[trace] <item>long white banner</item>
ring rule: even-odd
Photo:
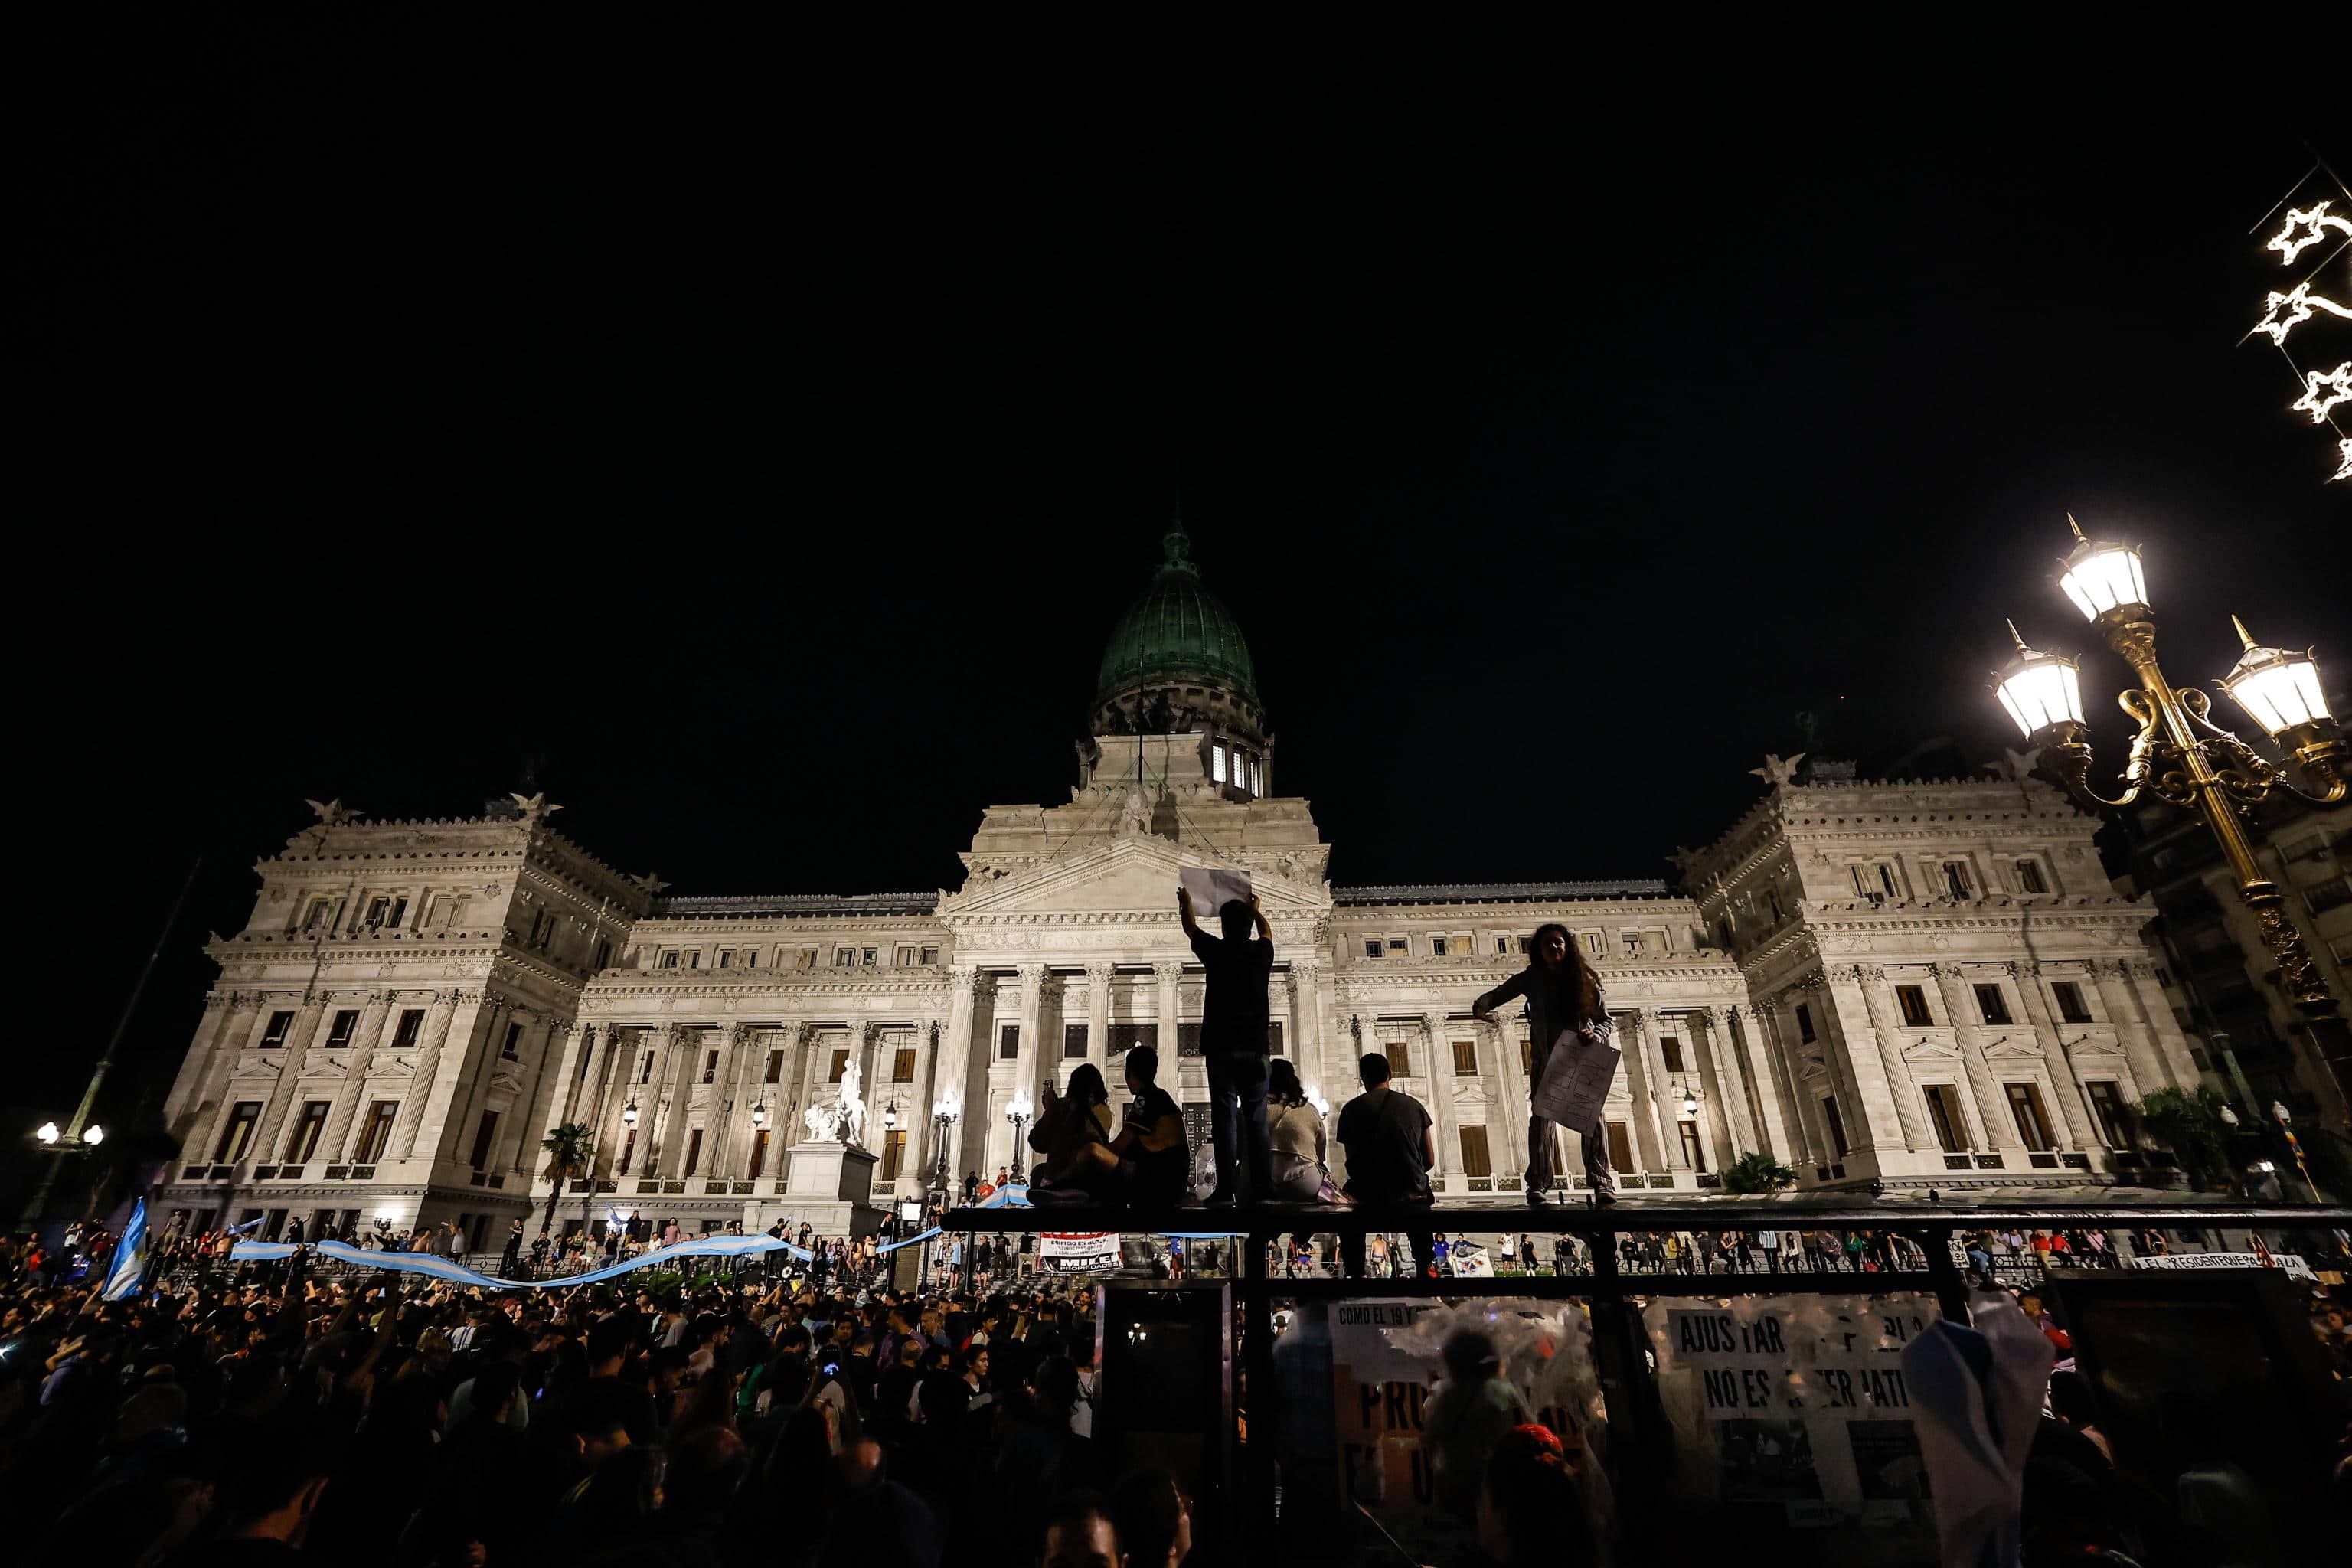
[[[2132,1261],[2134,1268],[2158,1269],[2251,1268],[2275,1266],[2292,1278],[2317,1283],[2317,1275],[2302,1255],[2272,1253],[2267,1261],[2258,1254],[2235,1252],[2200,1252],[2137,1256]]]

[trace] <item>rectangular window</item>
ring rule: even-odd
[[[2052,990],[2059,1010],[2061,1021],[2072,1024],[2088,1024],[2094,1021],[2086,1005],[2080,984],[2073,981],[2053,982]]]
[[[772,1084],[780,1082],[785,1053],[782,1049],[772,1049],[768,1054],[764,1082]]]
[[[1486,1127],[1481,1125],[1464,1125],[1457,1129],[1461,1147],[1463,1173],[1471,1177],[1488,1177],[1492,1174]]]
[[[1364,942],[1364,956],[1369,959],[1378,959],[1383,955],[1384,948],[1381,940],[1377,938],[1366,938]]]
[[[692,1177],[698,1173],[703,1137],[703,1129],[694,1127],[688,1132],[681,1175],[685,1177]]]
[[[812,947],[798,949],[798,966],[804,969],[817,967],[819,949]]]
[[[746,1178],[756,1181],[763,1173],[768,1151],[770,1135],[769,1130],[761,1129],[755,1131],[752,1137]]]
[[[680,954],[675,951],[666,951],[659,955],[658,967],[664,970],[674,970],[680,966]]]
[[[1270,1057],[1281,1057],[1284,1053],[1284,1025],[1280,1019],[1270,1019],[1268,1028],[1268,1048]]]
[[[609,940],[599,940],[594,946],[592,968],[600,972],[611,967],[612,950]]]
[[[260,1048],[276,1048],[285,1047],[296,1014],[290,1010],[278,1010],[273,1013],[259,1042]]]
[[[1227,773],[1226,763],[1226,749],[1223,741],[1213,741],[1211,749],[1212,773],[1213,782],[1222,784],[1226,782]]]
[[[902,1047],[895,1048],[893,1056],[892,1081],[898,1083],[910,1083],[915,1080],[916,1068],[916,1051],[914,1047]]]
[[[1583,933],[1583,943],[1589,955],[1597,959],[1602,955],[1603,944],[1602,933],[1598,931],[1590,931]],[[1519,951],[1515,946],[1511,951]]]
[[[2114,1081],[2099,1080],[2086,1083],[2087,1097],[2109,1148],[2119,1150],[2131,1150],[2137,1147],[2128,1110],[2122,1097],[2119,1085]]]
[[[837,967],[854,966],[856,960],[856,949],[837,946],[834,953],[834,965]]]
[[[1495,937],[1495,952],[1498,954],[1509,954],[1513,950],[1513,938],[1507,935]]]
[[[1607,1142],[1613,1169],[1619,1173],[1631,1172],[1638,1169],[1633,1154],[1628,1124],[1622,1121],[1612,1121],[1607,1123]]]
[[[721,969],[727,969],[734,966],[735,950],[720,949],[717,952],[716,967]]]
[[[378,1100],[372,1103],[352,1155],[353,1163],[367,1164],[378,1163],[383,1156],[396,1115],[397,1102]]]
[[[917,962],[918,950],[911,946],[901,946],[896,950],[894,963],[897,967],[912,967]]]
[[[1867,868],[1858,862],[1849,866],[1850,878],[1858,895],[1866,898],[1872,897],[1875,890],[1869,879]]]
[[[1020,1041],[1020,1028],[1016,1023],[1000,1026],[999,1045],[999,1059],[1012,1060],[1018,1058]]]
[[[700,964],[701,952],[699,949],[688,951],[686,967],[689,969],[698,969]]]
[[[482,1111],[468,1162],[475,1170],[486,1169],[489,1161],[499,1121],[499,1112]]]
[[[1642,951],[1642,933],[1636,930],[1624,930],[1620,931],[1621,950],[1624,955],[1633,956],[1639,955]]]
[[[1402,957],[1409,954],[1409,944],[1405,939],[1392,937],[1386,939],[1386,954],[1391,957]]]
[[[640,1085],[648,1084],[656,1062],[656,1053],[649,1051],[646,1055],[641,1064],[640,1074],[637,1081]]]
[[[869,947],[861,950],[860,962],[861,966],[875,966],[877,961],[878,949]]]
[[[2022,1082],[2011,1082],[2003,1085],[2020,1136],[2031,1151],[2046,1151],[2053,1147],[2053,1141],[2037,1085]]]
[[[1823,1097],[1819,1102],[1824,1123],[1837,1157],[1843,1160],[1850,1151],[1841,1112],[1834,1098]]]
[[[241,1159],[245,1153],[262,1107],[259,1101],[240,1101],[234,1104],[216,1146],[213,1162],[216,1163],[230,1163]]]
[[[2021,859],[2015,862],[2014,868],[2020,891],[2028,894],[2042,894],[2048,890],[2039,865],[2033,860]]]
[[[1202,1025],[1198,1023],[1187,1023],[1180,1022],[1177,1027],[1179,1058],[1198,1058],[1202,1055]]]
[[[715,1081],[719,1058],[719,1051],[713,1049],[707,1052],[700,1080],[704,1084],[710,1084]]]
[[[1970,878],[1967,862],[1954,860],[1943,862],[1942,869],[1948,897],[1957,900],[1965,900],[1972,897]]]
[[[626,1130],[623,1147],[617,1165],[618,1173],[626,1174],[631,1171],[637,1133],[634,1127]]]
[[[333,1016],[326,1043],[328,1048],[347,1048],[352,1043],[360,1016],[359,1011],[354,1009],[338,1009]]]
[[[304,919],[303,931],[310,931],[320,930],[328,924],[331,910],[331,900],[313,900]]]
[[[329,1102],[312,1101],[304,1104],[299,1119],[287,1142],[283,1158],[287,1163],[301,1163],[312,1158],[329,1113]]]
[[[1799,1032],[1801,1043],[1814,1043],[1818,1037],[1809,1005],[1797,1004],[1793,1011]]]
[[[881,1159],[877,1173],[879,1178],[885,1181],[894,1179],[899,1174],[902,1168],[908,1134],[905,1130],[895,1130],[885,1132],[880,1152]]]
[[[1690,1169],[1696,1173],[1703,1173],[1707,1170],[1703,1145],[1696,1120],[1680,1120],[1677,1124],[1683,1152]]]
[[[1927,1085],[1924,1091],[1931,1121],[1940,1147],[1947,1152],[1957,1153],[1967,1152],[1970,1147],[1965,1118],[1954,1085]]]
[[[1683,1042],[1678,1037],[1669,1035],[1661,1037],[1660,1047],[1665,1070],[1678,1074],[1684,1072]]]
[[[1973,989],[1982,1020],[1987,1025],[2009,1025],[2013,1022],[2007,1006],[2005,994],[1999,984],[1976,984]]]
[[[519,1022],[511,1022],[508,1025],[500,1047],[501,1059],[513,1060],[519,1058],[519,1044],[523,1026]]]
[[[1129,1023],[1122,1024],[1115,1023],[1110,1026],[1109,1037],[1109,1053],[1114,1057],[1123,1056],[1126,1052],[1154,1043],[1155,1034],[1151,1025]]]
[[[1064,1059],[1082,1058],[1087,1055],[1087,1026],[1080,1024],[1065,1024]]]
[[[417,1044],[425,1014],[424,1008],[403,1009],[396,1025],[393,1044],[394,1048],[412,1048]]]
[[[940,949],[935,946],[925,946],[920,951],[920,963],[926,966],[936,967],[940,962]]]
[[[826,1081],[830,1084],[839,1084],[844,1078],[850,1053],[846,1048],[838,1048],[832,1051],[830,1064]]]
[[[1431,955],[1434,957],[1443,957],[1448,955],[1448,939],[1442,936],[1431,938]]]
[[[1400,1078],[1412,1077],[1410,1043],[1402,1039],[1386,1043],[1383,1048],[1391,1065],[1393,1076]]]
[[[1922,985],[1897,985],[1895,989],[1904,1025],[1910,1027],[1925,1027],[1933,1026],[1933,1019]]]
[[[1456,1077],[1476,1077],[1478,1072],[1475,1040],[1456,1039],[1452,1042],[1454,1069]]]
[[[378,896],[371,899],[368,904],[363,922],[367,929],[379,929],[385,924],[390,915],[391,904],[389,898]]]
[[[1531,1037],[1519,1038],[1518,1049],[1523,1073],[1532,1079],[1534,1072],[1533,1051],[1533,1040]]]

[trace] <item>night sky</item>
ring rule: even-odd
[[[199,943],[249,908],[251,868],[333,795],[378,816],[469,815],[535,770],[567,834],[614,865],[699,894],[938,888],[987,804],[1066,801],[1102,641],[1149,575],[1178,494],[1207,582],[1245,628],[1276,731],[1280,791],[1311,798],[1339,882],[1667,875],[1667,852],[1710,840],[1758,795],[1760,756],[1807,748],[1927,774],[1969,770],[2014,740],[1985,690],[2009,613],[2041,644],[2092,651],[2052,578],[2067,512],[2144,542],[2176,679],[2208,679],[2234,656],[2226,613],[2347,667],[2345,486],[2276,350],[2237,343],[2276,276],[2248,231],[2345,129],[2284,91],[2108,94],[1960,44],[1904,74],[1622,54],[1541,63],[1307,54],[1081,37],[968,39],[496,31],[415,13],[268,20],[156,9],[25,56],[49,109],[17,137],[1,352],[16,445],[20,689],[32,701],[23,931],[63,939],[17,1048],[61,1113],[110,1025],[192,858],[207,864],[132,1030],[131,1092],[162,1089],[212,973]],[[2119,666],[2102,650],[2085,663],[2096,741],[2120,756]]]

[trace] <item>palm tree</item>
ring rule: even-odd
[[[2174,1152],[2193,1183],[2212,1183],[2228,1174],[2227,1126],[2220,1114],[2227,1101],[2210,1087],[2200,1085],[2192,1092],[2166,1087],[2149,1092],[2133,1107],[2144,1127]]]
[[[1751,1152],[1742,1155],[1722,1172],[1722,1188],[1727,1194],[1768,1194],[1794,1184],[1798,1179],[1796,1172],[1763,1152]]]
[[[590,1176],[593,1167],[593,1127],[583,1123],[563,1123],[550,1130],[541,1145],[551,1158],[541,1177],[550,1183],[550,1191],[541,1230],[551,1232],[555,1210],[566,1181]],[[583,1234],[587,1225],[589,1199],[583,1197]]]

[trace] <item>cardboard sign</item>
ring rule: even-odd
[[[1189,900],[1196,921],[1213,923],[1225,901],[1237,900],[1246,904],[1251,897],[1252,875],[1244,870],[1192,868],[1180,868],[1180,884]]]
[[[1622,1054],[1615,1047],[1589,1041],[1577,1033],[1565,1032],[1549,1053],[1542,1078],[1530,1097],[1530,1111],[1580,1134],[1599,1126],[1603,1104],[1615,1078]]]

